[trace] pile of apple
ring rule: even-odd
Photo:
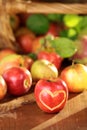
[[[7,92],[12,95],[16,96],[20,96],[28,92],[32,84],[32,77],[30,71],[28,70],[32,61],[31,59],[27,60],[27,57],[17,54],[17,53],[10,49],[4,49],[0,51],[0,100],[4,98],[7,93]],[[28,65],[27,63],[29,63],[29,66]]]
[[[12,50],[8,48],[0,51],[0,99],[1,101],[5,97],[7,93],[17,97],[17,96],[21,96],[28,93],[32,86],[35,84],[34,89],[34,93],[36,102],[40,109],[48,113],[56,113],[63,109],[68,99],[70,91],[71,92],[77,93],[82,92],[87,89],[87,67],[83,62],[77,63],[76,56],[79,51],[79,50],[75,41],[74,43],[70,38],[75,38],[76,35],[71,36],[70,34],[67,40],[67,37],[66,39],[63,33],[58,33],[60,32],[71,29],[71,28],[67,28],[67,23],[66,25],[65,25],[58,21],[58,24],[57,21],[59,17],[60,16],[54,15],[48,15],[48,17],[51,21],[52,22],[47,21],[46,16],[40,15],[42,14],[37,15],[33,14],[20,14],[21,15],[15,15],[11,16],[11,25],[15,35],[17,43],[15,44],[19,44],[21,50],[19,53]],[[45,24],[39,24],[43,27],[41,28],[40,29],[37,23],[38,28],[37,29],[34,25],[34,19],[35,17],[35,21],[38,17],[36,16],[39,16],[42,21],[43,19]],[[77,17],[76,17],[73,27],[78,24],[78,23]],[[68,65],[64,65],[64,61],[71,61],[66,64]],[[58,35],[60,34],[64,36],[62,38]],[[33,27],[31,26],[32,20],[33,19]],[[68,24],[70,26],[72,26],[69,21]],[[68,17],[65,17],[65,22],[67,18]],[[87,41],[85,41],[85,45],[86,45]],[[75,62],[72,62],[74,58]],[[34,15],[34,17],[32,17],[32,15]]]

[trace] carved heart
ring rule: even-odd
[[[63,90],[58,90],[52,93],[50,90],[45,89],[41,91],[39,97],[40,100],[43,105],[47,108],[52,111],[58,108],[65,102],[66,98],[66,92]]]

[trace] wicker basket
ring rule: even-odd
[[[11,48],[17,51],[19,51],[19,47],[17,46],[13,32],[10,26],[9,17],[9,15],[14,13],[15,14],[23,12],[30,13],[51,13],[68,14],[87,14],[87,5],[86,0],[84,0],[84,3],[82,3],[81,0],[79,4],[78,2],[80,1],[74,0],[74,2],[68,2],[69,0],[65,3],[59,3],[60,1],[53,2],[53,0],[50,1],[52,2],[39,2],[33,1],[33,2],[26,0],[28,1],[18,0],[14,0],[16,1],[10,0],[1,0],[0,3],[0,49],[7,48]],[[20,106],[22,104],[31,101],[35,101],[35,100],[32,93],[31,95],[26,95],[17,99],[12,100],[8,102],[0,104],[0,111],[1,113]],[[87,105],[83,106],[86,107],[86,106]],[[87,95],[86,93],[85,95]]]
[[[40,2],[36,2],[36,0],[34,1],[26,0],[28,1],[24,0],[14,0],[16,1],[10,0],[4,0],[6,1],[1,0],[0,3],[0,49],[7,48],[7,47],[10,48],[15,49],[13,50],[19,51],[19,47],[15,43],[15,38],[9,23],[9,14],[13,13],[17,14],[18,13],[24,12],[29,13],[54,13],[69,14],[67,13],[72,14],[70,13],[75,14],[87,14],[87,5],[86,0],[80,1],[79,3],[79,0],[73,0],[73,3],[72,0],[68,0],[64,3],[58,3],[61,1],[56,0],[54,3],[53,0],[51,0],[48,2],[46,2],[48,0],[42,1],[40,0]]]

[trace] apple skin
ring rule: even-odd
[[[63,60],[64,59],[57,54],[58,53],[52,52],[40,51],[37,55],[38,59],[45,59],[49,61],[54,64],[57,68],[58,70],[60,68]]]
[[[52,80],[58,77],[58,71],[54,64],[53,64],[47,60],[41,59],[43,60],[38,60],[34,61],[34,62],[31,67],[30,71],[32,76],[33,81],[37,82],[39,79],[43,79]]]
[[[58,37],[58,25],[55,23],[50,23],[49,29],[48,30],[46,34],[46,35],[50,34],[56,37],[57,35]]]
[[[0,50],[0,61],[6,56],[11,54],[15,54],[16,52],[13,50],[9,48],[5,48],[7,49]]]
[[[7,93],[7,85],[3,77],[0,75],[0,100],[2,100],[5,96]]]
[[[32,52],[32,46],[34,39],[34,38],[29,35],[31,34],[26,33],[28,34],[23,34],[18,37],[17,38],[17,42],[22,50],[22,54],[23,52],[25,54],[26,52],[26,54]]]
[[[36,38],[35,34],[30,30],[26,27],[21,27],[17,29],[15,33],[15,36],[17,40],[19,36],[20,38],[20,36],[25,34],[29,34],[29,35],[32,39]]]
[[[8,55],[3,58],[0,62],[0,74],[2,75],[4,71],[5,71],[9,68],[13,67],[14,66],[24,66],[24,59],[21,55],[17,54],[10,54],[12,55]]]
[[[30,52],[37,54],[38,52],[41,48],[41,44],[40,41],[42,37],[43,39],[43,36],[39,36],[35,38],[32,45],[32,51]]]
[[[3,77],[6,82],[8,89],[9,94],[11,94],[15,96],[20,96],[27,93],[31,87],[32,83],[32,79],[30,71],[29,71],[24,67],[13,67],[11,68],[10,68],[3,73]]]
[[[85,65],[81,64],[76,64],[68,66],[62,70],[60,75],[61,79],[63,79],[66,83],[69,90],[69,92],[73,92],[76,93],[84,91],[86,88],[87,90],[87,67]]]
[[[51,113],[56,113],[60,111],[60,110],[64,108],[65,105],[68,98],[68,89],[66,83],[61,79],[59,78],[54,81],[45,80],[43,79],[39,80],[35,86],[34,94],[35,96],[36,102],[40,109],[44,111],[44,112]]]
[[[76,43],[77,47],[77,52],[73,55],[71,59],[76,61],[78,63],[79,62],[83,64],[87,64],[87,34],[86,36],[82,36]]]
[[[28,69],[29,70],[30,70],[32,65],[34,62],[34,60],[28,56],[27,55],[23,55],[24,61],[24,67]]]

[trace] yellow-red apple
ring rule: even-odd
[[[32,64],[31,69],[30,69],[33,81],[38,81],[39,79],[43,79],[52,80],[58,77],[58,71],[55,65],[50,62],[47,60],[41,59],[43,60],[37,60]]]
[[[60,75],[60,76],[66,83],[70,92],[81,92],[87,89],[87,66],[86,66],[82,64],[73,64],[75,65],[71,65],[63,69]]]

